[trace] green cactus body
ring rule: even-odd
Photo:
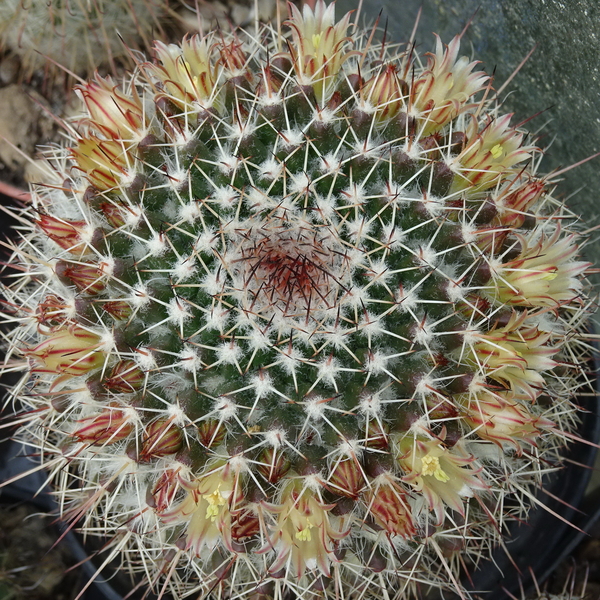
[[[123,88],[99,78],[78,88],[88,110],[73,130],[72,148],[48,156],[48,181],[33,190],[32,225],[16,252],[24,270],[7,294],[20,324],[13,333],[10,356],[23,354],[30,370],[13,393],[27,408],[20,436],[46,462],[65,516],[89,532],[109,536],[127,567],[179,596],[239,598],[276,597],[401,597],[422,586],[459,587],[459,550],[476,562],[497,541],[506,521],[526,514],[532,488],[559,463],[565,440],[577,421],[574,399],[584,351],[580,333],[588,308],[583,279],[588,264],[577,260],[579,240],[571,213],[549,194],[552,182],[532,169],[541,154],[490,100],[489,78],[459,54],[459,39],[437,48],[424,65],[416,54],[369,42],[370,32],[349,33],[349,15],[336,23],[332,7],[318,2],[314,12],[293,7],[287,40],[266,26],[256,35],[216,33],[184,40],[181,46],[156,44],[156,62],[144,64]]]

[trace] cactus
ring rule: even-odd
[[[582,333],[590,306],[576,218],[553,194],[554,180],[535,171],[543,152],[497,106],[489,77],[459,53],[459,36],[424,59],[414,51],[381,43],[319,0],[314,9],[291,7],[287,34],[265,25],[257,34],[216,32],[184,39],[180,46],[155,42],[155,56],[121,84],[99,77],[78,87],[86,112],[71,127],[70,147],[46,152],[48,180],[32,189],[33,203],[19,216],[21,241],[13,250],[21,271],[6,292],[7,318],[14,323],[5,369],[26,370],[11,396],[21,405],[19,436],[48,472],[64,519],[91,535],[106,536],[111,557],[174,597],[275,598],[405,598],[431,586],[460,592],[460,564],[477,564],[500,539],[508,521],[525,518],[543,474],[556,470],[579,419],[574,397],[581,385],[586,351]]]

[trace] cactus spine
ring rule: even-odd
[[[124,565],[175,596],[246,598],[273,597],[400,598],[431,585],[460,591],[459,568],[464,556],[476,562],[497,542],[507,520],[526,517],[532,490],[555,467],[577,421],[576,394],[584,353],[581,331],[589,310],[575,218],[552,194],[553,180],[535,173],[541,152],[491,100],[490,79],[459,53],[459,37],[422,60],[414,51],[381,45],[319,0],[314,10],[292,7],[287,39],[266,25],[256,35],[220,32],[184,39],[180,46],[155,43],[155,57],[121,85],[101,77],[78,87],[86,112],[72,130],[71,147],[48,155],[48,182],[35,188],[22,242],[14,251],[23,271],[7,292],[14,328],[8,362],[28,371],[12,395],[24,405],[20,436],[48,468],[64,517],[90,533],[109,536]]]

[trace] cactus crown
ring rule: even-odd
[[[534,173],[540,152],[490,99],[490,79],[459,53],[459,37],[422,60],[416,52],[378,43],[319,0],[314,10],[291,7],[288,38],[265,26],[254,34],[218,32],[184,39],[180,46],[155,43],[156,61],[145,63],[121,86],[100,77],[77,88],[87,111],[73,126],[71,147],[48,154],[49,180],[33,191],[32,224],[16,252],[24,270],[7,294],[17,320],[10,355],[24,354],[29,371],[13,393],[27,408],[21,435],[49,467],[64,515],[89,531],[114,537],[114,553],[124,552],[124,562],[175,593],[234,598],[298,596],[377,597],[394,588],[398,597],[421,584],[459,588],[457,550],[476,561],[493,544],[508,519],[526,514],[531,487],[557,465],[565,439],[577,420],[573,397],[578,385],[579,331],[588,307],[582,277],[588,265],[577,259],[578,237],[569,211],[550,194],[551,181]]]

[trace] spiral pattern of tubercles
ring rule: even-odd
[[[132,570],[153,574],[153,583],[175,593],[231,598],[283,597],[375,597],[428,584],[456,588],[459,549],[476,561],[494,543],[508,519],[523,516],[530,489],[557,460],[577,417],[573,397],[580,383],[578,335],[588,308],[583,277],[588,265],[577,258],[579,238],[568,211],[549,194],[550,182],[531,169],[540,153],[490,100],[489,78],[459,54],[459,38],[437,48],[424,65],[414,51],[399,52],[370,40],[370,32],[350,32],[349,15],[336,23],[332,7],[318,1],[314,10],[291,8],[291,34],[284,42],[267,26],[255,37],[222,33],[184,39],[182,46],[155,44],[156,57],[123,86],[102,78],[78,87],[88,112],[79,120],[72,147],[53,156],[54,179],[34,190],[32,233],[16,252],[25,267],[18,283],[6,292],[22,326],[14,331],[12,353],[22,352],[31,370],[16,394],[32,409],[21,432],[50,465],[63,510],[74,519],[85,514],[85,528],[111,536]]]

